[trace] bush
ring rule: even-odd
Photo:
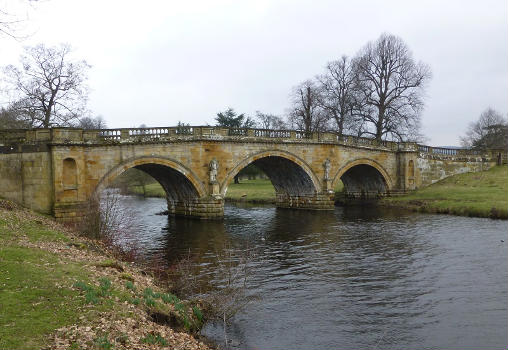
[[[104,195],[102,197],[97,195],[91,197],[84,210],[85,214],[80,226],[78,228],[79,233],[88,238],[105,240],[110,242],[121,232],[123,228],[128,226],[129,216],[121,207],[119,204],[120,196],[112,191],[104,191]]]

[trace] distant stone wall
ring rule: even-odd
[[[417,187],[424,187],[450,176],[462,173],[484,171],[497,164],[495,159],[486,159],[481,156],[466,156],[462,155],[452,156],[424,153],[420,153],[416,162],[417,172],[418,176]]]

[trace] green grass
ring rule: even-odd
[[[87,276],[77,264],[70,263],[66,264],[60,263],[54,254],[37,249],[22,247],[11,244],[4,245],[0,238],[0,281],[0,349],[9,349],[41,348],[45,343],[47,334],[60,327],[76,321],[76,310],[85,304],[85,300],[79,297],[79,291],[71,289],[73,279],[77,277],[87,281]],[[0,230],[0,237],[7,231],[3,226]]]
[[[226,195],[226,200],[235,201],[258,202],[275,202],[275,190],[270,180],[268,179],[257,179],[253,180],[241,180],[239,184],[230,183]],[[343,190],[343,184],[340,180],[335,189],[336,193]]]
[[[240,184],[231,183],[228,187],[226,198],[227,200],[236,201],[275,202],[275,191],[269,179],[257,179],[255,180],[241,180]],[[165,194],[164,190],[159,183],[153,183],[145,186],[146,196],[149,197],[159,197],[164,198]],[[143,195],[143,190],[141,186],[133,186],[129,187],[129,192],[139,195]]]
[[[165,192],[161,185],[157,182],[153,183],[152,183],[145,186],[145,196],[148,197],[156,197],[165,198],[166,196]],[[143,195],[144,194],[142,186],[130,186],[128,189],[131,193],[139,195]]]
[[[72,261],[52,251],[53,246],[58,251],[79,243],[65,233],[57,229],[53,222],[41,215],[31,213],[25,210],[2,210],[0,205],[0,349],[24,349],[47,348],[51,340],[50,335],[57,329],[75,323],[80,315],[89,321],[102,312],[116,310],[120,310],[114,300],[119,298],[124,301],[126,291],[114,290],[110,278],[94,278],[92,273],[79,261]]]
[[[119,318],[128,317],[133,312],[125,306],[124,301],[138,306],[136,312],[148,312],[152,310],[170,315],[174,314],[182,328],[195,332],[202,326],[202,317],[201,310],[191,303],[183,302],[175,296],[139,285],[135,287],[133,275],[125,272],[119,273],[123,268],[122,264],[105,255],[97,262],[90,260],[89,254],[77,255],[76,246],[80,250],[89,248],[80,239],[68,233],[46,217],[18,208],[6,210],[6,201],[0,200],[0,349],[31,349],[50,348],[55,330],[75,323],[92,322],[102,313],[106,312]],[[99,333],[94,348],[111,349],[115,340],[109,342],[108,337]],[[79,344],[73,343],[70,348],[79,348]],[[92,266],[101,267],[99,275],[96,270]],[[108,273],[107,267],[112,274],[105,277],[103,273]],[[69,259],[66,254],[70,254],[77,259]],[[73,249],[72,253],[66,250]]]
[[[402,206],[421,211],[428,212],[448,213],[457,215],[499,218],[508,219],[508,166],[496,166],[487,171],[476,173],[468,173],[456,175],[445,179],[427,187],[413,192],[407,195],[385,199],[383,202],[389,205]]]
[[[227,190],[226,196],[226,200],[233,201],[239,201],[263,203],[275,203],[275,190],[270,180],[268,179],[255,179],[253,180],[241,180],[239,184],[230,183]],[[159,197],[164,198],[165,194],[164,190],[159,183],[153,183],[145,186],[146,196],[149,197]],[[143,195],[143,190],[141,186],[129,186],[129,191],[134,194]],[[335,189],[336,193],[342,191],[343,185],[341,181],[339,181]]]
[[[275,190],[270,180],[266,179],[256,179],[254,180],[241,180],[239,184],[230,183],[227,190],[226,196],[226,200],[237,201],[266,202],[275,202]]]
[[[155,334],[150,334],[152,333],[148,334],[143,338],[141,340],[142,343],[151,344],[159,344],[162,346],[167,346],[167,341],[157,333]]]

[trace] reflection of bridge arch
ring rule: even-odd
[[[192,199],[206,196],[206,191],[196,175],[189,169],[178,162],[169,158],[148,156],[132,158],[117,165],[106,173],[100,180],[95,189],[95,193],[99,193],[109,185],[111,184],[114,179],[130,168],[136,168],[145,172],[151,176],[159,182],[166,192],[168,200],[180,201]]]
[[[365,159],[357,159],[346,164],[339,169],[333,179],[332,185],[334,189],[340,179],[344,184],[346,193],[378,193],[385,194],[393,188],[393,184],[392,180],[385,169],[377,162],[373,160],[364,158]]]
[[[229,184],[237,173],[250,164],[253,164],[260,168],[270,179],[275,189],[277,194],[285,194],[293,196],[306,196],[313,195],[321,190],[321,186],[320,182],[308,164],[297,156],[288,152],[276,150],[265,151],[252,155],[238,163],[227,175],[221,186],[220,191],[221,195],[225,196]]]

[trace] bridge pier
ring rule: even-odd
[[[190,200],[188,201],[175,201],[168,198],[168,215],[181,216],[202,219],[222,219],[224,215],[224,198],[205,197]]]
[[[318,193],[310,195],[299,195],[277,194],[276,197],[276,206],[279,208],[297,209],[318,210],[334,210],[334,193],[325,192],[327,193]]]
[[[85,217],[87,213],[89,202],[86,201],[82,202],[83,201],[77,202],[63,202],[55,203],[53,209],[53,214],[55,218],[60,222],[72,224],[77,224],[81,222]]]

